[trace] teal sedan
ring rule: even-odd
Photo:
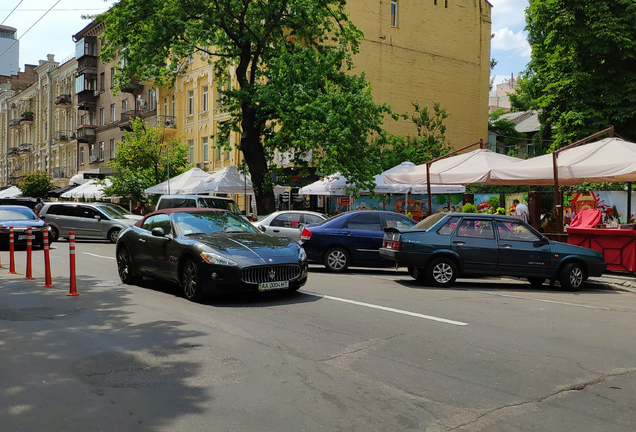
[[[433,286],[451,287],[458,276],[509,276],[527,278],[532,285],[540,286],[548,279],[553,282],[558,280],[564,289],[577,290],[589,276],[601,276],[607,267],[602,253],[582,247],[551,241],[526,223],[514,217],[473,213],[467,214],[449,214],[439,213],[430,216],[410,229],[386,228],[380,255],[387,260],[394,261],[402,266],[407,266],[412,277]]]

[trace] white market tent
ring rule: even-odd
[[[2,191],[0,191],[0,198],[13,198],[18,196],[22,193],[20,189],[16,186],[12,186]]]
[[[192,189],[204,181],[209,180],[212,176],[208,173],[198,168],[193,168],[183,173],[157,185],[150,187],[144,191],[148,194],[187,194],[191,193]]]
[[[430,164],[430,180],[432,184],[455,185],[474,184],[493,184],[490,177],[491,169],[509,167],[510,165],[520,163],[522,159],[496,153],[486,149],[478,149],[473,151],[438,160]],[[396,172],[388,173],[383,176],[385,183],[393,183],[423,185],[427,185],[427,163]]]
[[[104,197],[104,189],[111,186],[112,182],[108,179],[104,179],[104,185],[98,184],[98,180],[93,179],[69,191],[62,194],[60,198],[73,198],[100,199]]]
[[[185,194],[189,193],[196,194],[211,194],[215,193],[228,194],[243,194],[247,188],[247,194],[253,194],[252,185],[251,180],[240,173],[236,165],[230,165],[215,173],[210,175],[204,180],[187,188],[181,193]]]
[[[580,184],[586,180],[590,182],[627,182],[636,181],[636,143],[629,142],[618,138],[607,138],[602,140],[563,150],[556,159],[558,178],[558,183],[562,185]],[[499,167],[492,170],[490,174],[492,184],[516,185],[520,184],[537,185],[555,185],[555,179],[552,153],[521,161],[510,167]]]

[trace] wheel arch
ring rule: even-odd
[[[565,266],[569,264],[574,263],[580,264],[583,270],[585,280],[589,277],[589,270],[586,261],[582,258],[578,256],[570,256],[572,257],[567,257],[562,260],[556,270],[554,277],[558,278],[560,276],[561,272]]]
[[[179,257],[177,265],[177,280],[180,286],[182,283],[182,272],[184,264],[187,260],[193,260],[198,267],[201,264],[200,261],[192,251],[184,251]]]
[[[325,258],[328,252],[333,249],[336,248],[340,248],[345,250],[345,251],[348,255],[352,263],[353,263],[354,259],[354,257],[349,247],[341,243],[333,243],[335,244],[331,244],[327,247],[325,249],[321,256],[321,263],[325,263]]]
[[[453,261],[457,269],[458,274],[462,274],[464,270],[463,262],[460,256],[456,252],[449,250],[441,250],[435,252],[430,256],[428,262],[425,264],[427,265],[434,260],[440,258],[447,258]]]

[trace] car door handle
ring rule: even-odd
[[[145,240],[140,238],[139,241],[141,243],[145,243],[146,241]]]
[[[465,241],[453,241],[454,244],[460,245],[464,245],[465,243]]]
[[[343,232],[343,234],[347,236],[351,236],[352,234],[351,232],[347,231]]]
[[[281,231],[279,230],[274,229],[273,231],[274,233],[278,233]]]
[[[511,244],[505,243],[500,245],[500,246],[504,248],[511,248]]]

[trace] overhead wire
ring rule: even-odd
[[[9,50],[14,45],[24,36],[37,24],[58,4],[62,1],[60,0],[59,0],[49,9],[30,27],[17,39],[1,54],[0,53],[0,58],[2,58]]]
[[[20,0],[20,2],[19,2],[2,22],[0,25],[3,25],[6,21],[20,5],[24,0]]]

